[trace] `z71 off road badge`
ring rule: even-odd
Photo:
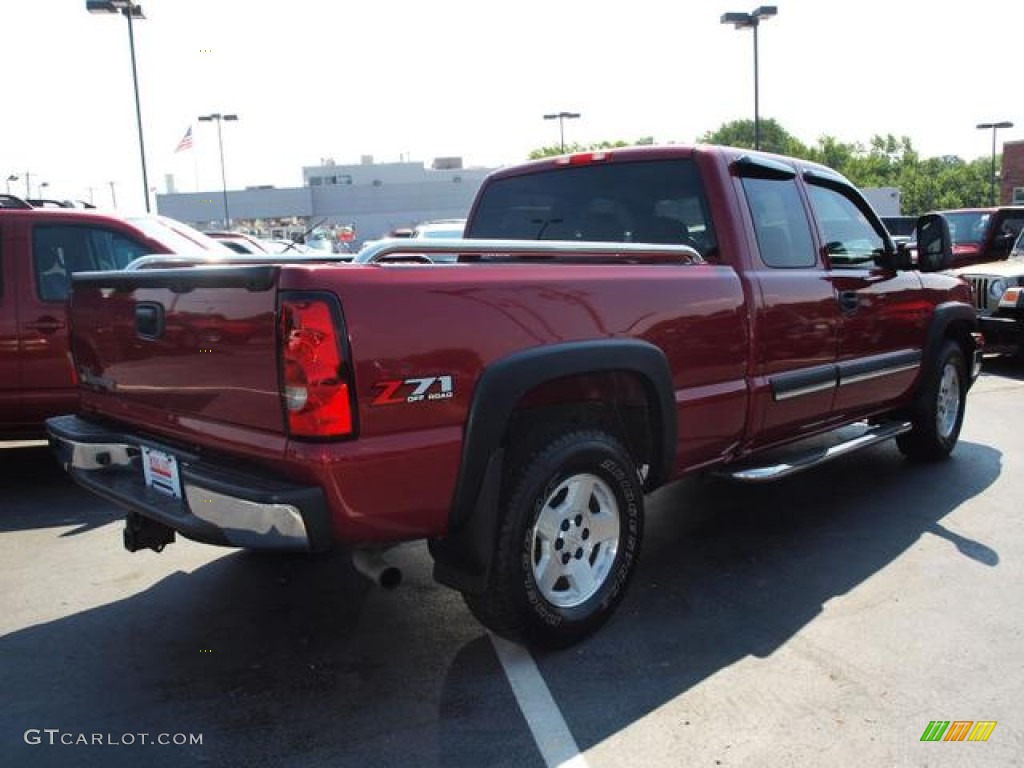
[[[373,406],[424,402],[450,399],[454,397],[453,376],[449,375],[422,377],[378,381],[373,386],[380,391],[372,402]]]

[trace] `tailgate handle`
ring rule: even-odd
[[[145,339],[158,339],[164,334],[164,309],[161,304],[154,302],[139,302],[135,308],[135,329],[138,336]]]

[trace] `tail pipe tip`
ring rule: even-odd
[[[382,588],[390,590],[399,586],[402,580],[402,572],[400,568],[384,559],[380,551],[372,549],[355,549],[351,555],[352,563],[357,572]]]

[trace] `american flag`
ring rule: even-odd
[[[178,144],[175,152],[179,152],[184,150],[191,149],[193,145],[192,134],[192,128],[189,126],[183,137]]]

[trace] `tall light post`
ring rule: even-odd
[[[996,170],[995,166],[996,160],[996,134],[998,129],[1003,128],[1012,128],[1014,124],[1009,121],[1000,121],[1002,122],[984,123],[978,124],[975,128],[984,130],[991,129],[992,133],[991,163],[990,186],[990,203],[993,207],[997,205],[996,192]]]
[[[560,150],[563,154],[565,150],[564,133],[564,121],[567,119],[577,119],[581,117],[580,113],[561,111],[562,112],[546,114],[542,117],[546,120],[553,120],[557,119],[559,122],[560,144]]]
[[[735,29],[745,29],[749,28],[753,30],[754,58],[754,142],[756,151],[760,149],[759,97],[758,36],[758,29],[760,22],[777,14],[777,6],[760,6],[750,13],[742,13],[732,12],[723,14],[720,19],[721,24],[732,24]]]
[[[130,54],[133,80],[140,154],[145,205],[147,213],[151,211],[150,204],[146,159],[137,72],[133,25],[133,19],[145,19],[140,5],[130,0],[86,0],[87,12],[104,14],[115,13],[121,13],[127,19],[130,49]]]
[[[220,162],[222,177],[222,186],[225,229],[230,229],[230,221],[228,205],[228,198],[226,184],[226,179],[223,144],[221,126],[222,121],[238,121],[238,116],[234,114],[228,114],[212,113],[208,115],[199,116],[198,120],[205,122],[216,121],[217,126]]]

